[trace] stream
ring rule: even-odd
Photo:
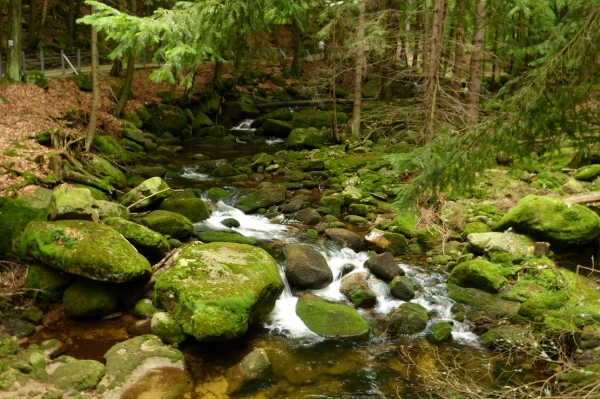
[[[374,308],[359,310],[372,327],[370,338],[359,340],[325,340],[310,331],[295,314],[296,296],[287,283],[271,314],[242,338],[234,341],[203,343],[189,339],[180,346],[188,362],[197,387],[191,398],[223,398],[223,373],[255,348],[264,348],[273,366],[268,376],[231,395],[232,398],[319,398],[417,398],[428,378],[426,370],[441,362],[451,364],[456,361],[469,370],[469,374],[488,386],[504,386],[510,378],[529,376],[515,374],[516,367],[507,366],[505,362],[496,360],[494,353],[482,347],[479,340],[466,323],[451,321],[454,302],[446,296],[445,276],[442,271],[435,271],[423,265],[423,259],[406,258],[400,265],[419,289],[413,301],[425,307],[431,315],[430,322],[444,320],[453,322],[452,341],[435,346],[425,339],[426,331],[416,336],[389,336],[384,333],[385,317],[404,302],[393,298],[386,284],[379,285],[377,304]],[[191,156],[200,153],[210,155],[211,159],[226,159],[230,161],[260,152],[275,153],[283,148],[281,142],[274,140],[262,145],[239,142],[235,149],[205,148],[201,142],[191,142],[173,164],[164,166],[180,171],[179,177],[166,180],[172,188],[199,188],[204,192],[211,187],[224,187],[231,195],[216,203],[209,202],[212,217],[200,223],[212,229],[230,229],[221,224],[222,219],[235,218],[241,225],[233,230],[254,239],[278,261],[282,278],[285,282],[283,247],[288,243],[301,242],[310,245],[323,254],[335,277],[334,282],[324,289],[310,291],[323,298],[344,302],[345,298],[339,291],[342,269],[354,265],[353,274],[366,270],[362,263],[370,257],[367,252],[357,253],[347,248],[342,248],[322,237],[313,240],[306,235],[303,225],[280,216],[273,220],[257,215],[247,215],[230,205],[255,183],[245,182],[235,185],[195,172],[197,163]],[[37,333],[30,341],[37,342],[56,337],[70,345],[67,354],[75,357],[103,361],[102,356],[114,343],[133,337],[126,330],[136,320],[131,311],[126,311],[122,317],[111,320],[59,320],[53,328],[47,328]]]

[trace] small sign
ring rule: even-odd
[[[8,40],[8,45],[9,47],[13,47],[14,45],[14,41],[12,40]]]

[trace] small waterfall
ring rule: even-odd
[[[253,132],[257,129],[251,127],[251,126],[254,121],[253,119],[245,119],[236,126],[229,130],[235,131],[252,132]]]
[[[191,166],[187,166],[183,168],[182,172],[180,174],[181,177],[191,180],[200,181],[205,181],[214,180],[216,179],[208,174],[196,172],[198,166],[192,165]]]

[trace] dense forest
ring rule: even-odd
[[[145,1],[131,0],[0,0],[0,259],[0,396],[136,398],[292,398],[318,397],[413,398],[600,398],[600,275],[596,265],[600,252],[600,108],[600,8],[596,0],[251,0]]]

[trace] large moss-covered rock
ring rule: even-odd
[[[153,204],[171,196],[172,192],[167,183],[161,177],[154,177],[144,181],[122,197],[120,203],[124,206],[128,207],[131,211],[136,211],[145,209]]]
[[[40,264],[33,264],[28,269],[25,283],[25,287],[27,290],[31,290],[31,294],[35,297],[54,300],[60,299],[63,293],[73,280],[74,276],[56,269]]]
[[[600,164],[594,164],[580,168],[575,176],[575,179],[580,180],[592,180],[600,174]]]
[[[120,218],[109,218],[104,220],[104,223],[112,227],[125,237],[139,252],[147,256],[160,257],[169,251],[170,247],[165,237],[161,234],[145,226]]]
[[[63,306],[67,315],[78,317],[84,317],[103,316],[109,314],[115,310],[119,303],[119,297],[114,284],[103,282],[85,279],[80,279],[68,287],[63,296]]]
[[[500,347],[509,348],[517,346],[521,346],[529,343],[530,339],[528,337],[527,331],[522,327],[514,325],[502,325],[486,332],[480,336],[483,345],[489,348],[495,348]]]
[[[150,213],[139,220],[140,223],[149,228],[164,235],[168,235],[174,238],[187,238],[193,233],[194,227],[190,220],[178,213],[162,210],[158,210]]]
[[[452,337],[452,326],[449,322],[444,321],[433,323],[430,327],[426,337],[430,342],[438,344],[450,340]]]
[[[286,256],[285,273],[287,278],[290,283],[296,286],[309,289],[322,289],[329,285],[333,280],[333,275],[324,256],[309,245],[297,244],[290,244],[285,247],[284,251]]]
[[[398,299],[405,301],[409,301],[414,298],[416,289],[413,283],[408,277],[404,276],[396,276],[390,283],[390,292],[392,296]]]
[[[473,260],[461,263],[454,268],[449,277],[449,281],[457,284],[463,287],[477,288],[490,293],[496,293],[504,286],[508,284],[508,280],[502,275],[501,268],[496,264],[480,259]]]
[[[21,239],[21,252],[37,259],[43,263],[54,268],[96,280],[120,283],[146,276],[150,273],[150,264],[142,255],[138,254],[132,246],[113,228],[98,223],[87,221],[66,220],[53,222],[31,222],[26,228]]]
[[[563,291],[547,291],[533,295],[519,306],[518,314],[528,319],[539,322],[544,321],[544,317],[548,315],[551,311],[561,309],[569,299],[568,294]]]
[[[341,209],[344,204],[344,200],[342,196],[338,195],[334,195],[332,196],[324,196],[319,200],[319,204],[324,207],[328,208],[329,210],[328,214],[338,217],[341,213]]]
[[[516,315],[519,305],[518,303],[502,299],[499,294],[493,294],[474,288],[464,288],[450,282],[447,284],[448,290],[448,296],[455,301],[481,310],[496,318],[510,318]]]
[[[102,220],[113,217],[116,217],[124,219],[129,219],[130,215],[130,211],[125,207],[117,203],[109,201],[101,200],[96,200],[95,205],[98,212],[99,218]]]
[[[321,336],[328,338],[360,337],[368,335],[369,330],[369,325],[353,307],[343,304],[331,302],[320,298],[312,294],[304,294],[299,299],[296,306],[296,313],[311,331]]]
[[[42,221],[47,220],[49,211],[50,203],[53,192],[50,190],[41,188],[34,191],[34,193],[29,195],[22,195],[15,198],[4,197],[0,197],[0,238],[0,257],[4,257],[8,254],[19,250],[21,234],[28,223],[35,220]]]
[[[123,148],[116,139],[109,136],[95,135],[93,142],[94,147],[103,155],[109,159],[119,163],[126,163],[126,164],[134,162],[135,160],[134,156]]]
[[[109,183],[114,186],[118,188],[122,188],[126,186],[126,178],[124,174],[117,168],[107,160],[101,157],[97,156],[92,156],[89,161],[90,168],[96,173],[106,177]]]
[[[182,326],[185,332],[202,341],[228,340],[242,336],[250,326],[272,311],[276,300],[284,288],[275,260],[266,251],[249,245],[228,243],[217,243],[203,244],[196,242],[184,246],[180,256],[173,267],[157,277],[154,292],[154,297],[156,304],[170,312]]]
[[[93,360],[73,360],[72,362],[64,363],[55,368],[52,374],[51,381],[57,388],[65,390],[73,390],[80,391],[94,389],[99,383],[105,372],[105,366],[100,362]]]
[[[88,220],[98,221],[99,217],[97,209],[95,209],[95,201],[92,196],[90,190],[82,188],[73,188],[63,185],[53,192],[50,204],[49,213],[49,220],[63,220],[67,219]]]
[[[428,320],[427,310],[422,306],[418,304],[409,302],[401,305],[392,313],[387,330],[388,333],[405,334],[413,334],[421,332],[426,328]]]
[[[194,233],[197,238],[206,243],[217,242],[226,242],[243,244],[252,245],[256,245],[256,240],[250,237],[247,237],[235,231],[212,230],[204,227],[205,226],[201,226],[195,229]]]
[[[251,193],[244,196],[237,201],[234,206],[244,212],[248,212],[262,208],[267,208],[272,205],[282,203],[286,197],[286,189],[279,185],[267,185]]]
[[[406,254],[408,247],[408,242],[405,236],[401,234],[374,229],[365,237],[365,241],[369,250],[373,250],[378,253],[388,252],[394,256],[397,256]]]
[[[488,232],[484,233],[472,233],[467,236],[467,240],[470,246],[472,252],[486,255],[492,259],[496,256],[502,254],[508,254],[512,263],[517,263],[522,261],[533,253],[535,241],[529,237],[511,232],[504,233],[496,232]]]
[[[267,119],[262,126],[265,135],[271,135],[281,137],[287,137],[292,130],[295,129],[293,125],[287,122],[282,121],[273,119]]]
[[[327,139],[319,130],[313,127],[306,128],[296,128],[291,132],[285,142],[285,148],[288,150],[294,150],[299,151],[303,149],[316,149],[323,148]]]
[[[205,202],[199,198],[167,198],[160,204],[159,209],[177,213],[184,216],[193,223],[196,223],[210,218],[210,212]]]
[[[594,241],[600,233],[600,218],[591,210],[581,205],[568,203],[563,200],[549,197],[530,195],[524,198],[497,223],[496,230],[504,230],[512,227],[519,231],[537,238],[564,245],[581,245]]]
[[[104,399],[121,398],[141,398],[150,393],[149,397],[165,399],[179,399],[186,393],[192,390],[194,386],[193,380],[188,370],[184,355],[178,350],[167,346],[157,337],[153,335],[142,335],[117,344],[107,351],[104,357],[106,361],[106,368],[105,375],[98,385],[97,391]]]

